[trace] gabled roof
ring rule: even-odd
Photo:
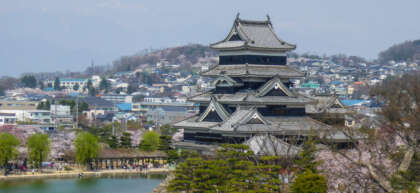
[[[261,125],[265,125],[268,126],[269,124],[257,110],[258,109],[254,107],[248,108],[250,107],[242,107],[238,106],[235,112],[226,120],[220,125],[215,127],[211,128],[212,130],[233,131],[237,128],[243,125],[251,124],[253,123],[250,123],[251,120],[256,119],[260,121]]]
[[[222,50],[231,50],[250,49],[263,50],[280,51],[284,52],[296,49],[296,45],[290,44],[280,39],[275,33],[271,22],[269,16],[267,16],[267,20],[263,21],[258,21],[246,20],[240,19],[238,14],[234,22],[230,32],[227,37],[223,40],[219,42],[210,45],[212,48]]]
[[[331,108],[345,108],[345,106],[338,97],[335,97],[335,99],[330,105]]]
[[[262,155],[289,156],[293,156],[297,155],[300,151],[302,149],[298,147],[285,142],[282,140],[274,136],[270,135],[256,135],[258,136],[254,136],[245,142],[245,144],[249,146],[252,151],[257,155]]]
[[[219,116],[222,121],[225,121],[229,116],[230,115],[222,105],[218,102],[214,96],[211,96],[211,100],[210,103],[207,108],[202,114],[199,118],[198,121],[201,122],[206,119],[207,116],[213,113],[215,113]]]
[[[315,100],[315,102],[311,104],[307,104],[306,107],[306,112],[310,114],[325,113],[329,113],[334,114],[338,113],[339,114],[344,114],[349,113],[352,111],[346,107],[337,96],[331,95],[327,95],[329,96],[314,96],[308,97]]]
[[[271,91],[275,90],[279,90],[283,92],[286,96],[294,97],[295,95],[291,92],[289,90],[282,82],[280,78],[277,76],[273,78],[257,90],[257,92],[256,96],[261,97],[261,96],[265,96]]]
[[[237,86],[242,86],[243,84],[244,83],[235,80],[228,76],[224,75],[225,76],[221,76],[216,79],[213,83],[214,86],[220,85],[220,83],[223,87],[224,85],[222,84],[227,84],[224,86],[230,86],[228,87]]]

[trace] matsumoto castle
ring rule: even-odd
[[[312,130],[321,135],[327,132],[331,127],[308,116],[305,110],[305,105],[310,103],[314,100],[289,90],[292,85],[291,79],[303,78],[306,74],[288,66],[286,53],[295,49],[296,45],[291,44],[281,39],[275,34],[274,29],[269,17],[264,21],[244,20],[239,18],[238,14],[228,35],[221,41],[211,44],[211,48],[219,51],[219,64],[202,73],[201,76],[214,78],[214,89],[189,98],[189,100],[200,104],[199,114],[174,124],[175,128],[184,129],[184,137],[182,141],[175,143],[176,148],[187,149],[193,149],[203,152],[210,151],[218,145],[224,143],[251,143],[256,140],[265,141],[266,137],[278,139],[280,145],[285,144],[293,137],[301,143],[310,134]]]

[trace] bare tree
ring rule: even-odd
[[[360,129],[348,128],[341,128],[340,130],[347,139],[352,149],[340,149],[330,142],[327,150],[323,155],[327,160],[333,158],[338,164],[334,165],[341,168],[334,171],[335,178],[352,179],[350,183],[346,183],[342,179],[344,185],[337,188],[342,191],[355,190],[362,192],[398,192],[404,190],[419,190],[419,180],[420,171],[419,160],[420,149],[419,145],[420,137],[420,82],[419,73],[408,74],[400,78],[394,78],[384,81],[384,83],[372,90],[372,94],[381,102],[384,104],[381,111],[376,118],[380,124],[375,129],[366,125]],[[330,162],[329,166],[333,171],[335,166]]]

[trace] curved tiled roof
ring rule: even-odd
[[[272,65],[250,64],[234,64],[232,65],[217,65],[207,71],[201,73],[202,76],[213,77],[218,77],[222,75],[226,75],[232,77],[269,77],[278,76],[284,78],[295,78],[304,77],[305,73],[299,71],[289,66],[285,65]]]
[[[211,94],[217,98],[218,102],[225,104],[302,104],[311,103],[315,100],[302,96],[296,96],[292,97],[286,96],[256,96],[256,93],[248,92],[249,93],[243,92],[239,92],[234,94]],[[188,99],[191,101],[198,102],[208,102],[211,100],[210,93],[202,93],[204,94],[194,96]]]
[[[238,17],[235,20],[231,30],[227,37],[223,40],[217,43],[211,44],[211,47],[215,49],[225,50],[240,49],[263,49],[267,50],[288,51],[296,49],[296,45],[291,44],[286,42],[282,40],[276,35],[274,31],[270,20],[262,21],[243,20]],[[231,40],[232,36],[237,36],[238,38]]]

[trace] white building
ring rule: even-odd
[[[54,123],[62,125],[66,124],[70,125],[73,124],[73,117],[71,113],[71,109],[70,106],[64,105],[51,105],[50,108],[51,118]]]
[[[16,114],[14,113],[0,113],[0,126],[7,125],[15,125],[16,123],[17,117],[16,119]]]
[[[50,111],[51,115],[62,116],[71,116],[71,111],[70,106],[64,105],[51,105],[50,107]]]
[[[70,92],[74,91],[81,92],[83,91],[83,88],[87,86],[88,79],[71,79],[63,78],[65,79],[60,79],[60,87],[64,89],[66,91]],[[47,82],[47,86],[55,87],[54,86],[55,80],[48,80]],[[78,89],[76,90],[74,90],[74,89],[76,85],[78,85]]]
[[[51,116],[50,111],[46,110],[0,110],[0,113],[15,114],[16,120],[18,121],[35,123],[40,124],[50,124],[51,122]]]

